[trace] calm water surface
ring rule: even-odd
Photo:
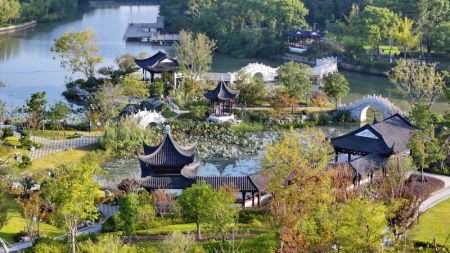
[[[198,171],[198,176],[217,176],[221,175],[226,176],[241,176],[253,174],[260,170],[261,160],[265,150],[262,146],[260,151],[253,155],[239,157],[232,159],[206,159],[202,161],[202,164]],[[103,165],[106,172],[106,174],[98,178],[99,182],[105,185],[116,183],[123,179],[131,177],[140,177],[140,167],[138,159],[130,159],[126,160],[123,159],[119,160],[112,160]],[[323,130],[328,137],[333,137],[341,135],[359,127],[359,124],[344,124],[338,125],[316,127]],[[258,133],[258,138],[262,139],[266,144],[271,142],[280,138],[279,133],[268,132],[264,133]],[[344,161],[347,159],[346,155],[342,155],[338,159]]]
[[[60,67],[58,61],[53,59],[53,55],[50,51],[54,39],[58,38],[66,31],[81,31],[87,28],[95,29],[100,50],[99,55],[104,58],[104,65],[112,65],[115,57],[127,53],[136,55],[143,52],[152,54],[160,50],[173,55],[174,51],[172,47],[159,46],[142,43],[126,43],[122,39],[125,30],[129,22],[155,22],[159,11],[159,6],[113,5],[109,6],[93,7],[69,21],[45,24],[40,24],[31,29],[2,35],[3,43],[0,53],[0,79],[7,84],[6,88],[0,90],[0,99],[7,101],[10,106],[15,106],[23,104],[30,94],[39,91],[46,91],[49,102],[63,98],[61,94],[65,89],[64,85],[65,77],[71,74]],[[343,72],[350,82],[351,92],[344,100],[344,102],[351,102],[368,94],[380,94],[388,97],[406,109],[406,104],[386,78],[347,72]],[[278,66],[282,62],[258,59],[237,59],[229,56],[215,55],[212,71],[219,72],[235,71],[251,62],[260,62],[274,66]],[[444,110],[444,104],[440,103],[433,108],[438,111]]]

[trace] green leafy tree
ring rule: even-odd
[[[418,30],[423,32],[423,41],[425,45],[427,50],[428,58],[430,58],[431,53],[435,45],[434,37],[433,34],[440,25],[446,22],[450,22],[450,2],[446,0],[419,0],[415,2],[417,12],[416,19],[415,19],[418,25]]]
[[[442,52],[446,53],[450,53],[450,21],[448,21],[439,24],[435,27],[431,36],[436,49]]]
[[[436,68],[436,64],[428,64],[424,62],[415,60],[405,60],[403,59],[398,61],[396,66],[387,73],[390,81],[405,98],[411,106],[418,104],[424,105],[429,108],[442,96],[444,92],[446,72],[441,72]]]
[[[261,105],[267,97],[268,95],[264,82],[262,79],[256,77],[252,77],[244,72],[240,71],[238,75],[238,80],[236,83],[236,87],[239,91],[239,95],[237,98],[236,102],[240,104],[243,110],[247,105]]]
[[[4,187],[2,183],[0,186],[0,229],[1,229],[6,225],[8,218],[8,210],[5,200],[6,202],[5,198]],[[3,249],[5,253],[9,252],[9,248],[7,246],[5,242],[1,237],[0,239],[0,244],[1,244]]]
[[[420,34],[414,34],[412,29],[414,24],[414,22],[406,17],[404,17],[400,22],[398,27],[394,32],[394,36],[397,42],[401,47],[403,50],[404,54],[404,58],[406,59],[408,51],[416,46],[420,43],[420,38],[421,40]]]
[[[215,205],[215,201],[214,190],[211,186],[202,181],[199,182],[184,190],[182,194],[178,197],[177,202],[181,208],[182,213],[183,217],[187,219],[196,223],[196,230],[197,238],[201,238],[201,224],[207,222],[210,218]]]
[[[212,233],[218,238],[223,241],[227,238],[236,226],[239,209],[238,207],[234,205],[235,201],[235,196],[238,192],[234,189],[222,188],[214,191],[214,205],[211,211],[209,219],[207,221],[207,226]]]
[[[137,194],[133,193],[129,194],[121,197],[118,211],[118,215],[120,219],[123,231],[128,235],[130,235],[134,233],[136,229],[136,221],[139,202],[138,203],[138,198]]]
[[[129,98],[129,103],[133,98],[137,98],[142,99],[148,97],[150,92],[149,89],[147,82],[143,81],[142,80],[142,75],[138,74],[130,74],[126,76],[125,77],[121,85],[121,94]]]
[[[215,48],[216,42],[208,38],[205,34],[201,33],[194,34],[191,32],[182,30],[180,33],[180,37],[179,42],[175,42],[176,55],[181,67],[182,72],[184,73],[187,79],[191,81],[195,81],[199,79],[204,73],[208,72],[212,63],[212,55]]]
[[[365,37],[369,43],[372,48],[372,52],[375,51],[379,56],[381,43],[388,38],[393,27],[396,27],[398,20],[398,16],[387,8],[383,8],[372,6],[367,6],[361,13],[358,18],[359,18],[358,24],[360,25],[359,31],[362,31],[361,35]]]
[[[32,93],[31,98],[26,100],[26,106],[25,111],[28,113],[27,122],[28,129],[37,129],[41,128],[43,131],[45,127],[44,123],[46,112],[45,114],[46,109],[47,101],[45,97],[47,92],[42,92]]]
[[[106,81],[93,95],[94,99],[94,104],[100,115],[101,120],[104,125],[108,125],[113,117],[116,117],[125,106],[120,100],[122,93],[121,87],[110,82]]]
[[[52,213],[57,224],[65,226],[68,236],[68,240],[70,247],[72,253],[76,253],[76,237],[79,224],[84,221],[98,218],[98,212],[95,205],[96,197],[100,186],[94,180],[97,175],[98,167],[90,163],[86,162],[78,165],[66,165],[60,168],[56,173],[55,178],[50,180],[44,184],[40,194],[44,201],[53,207]]]
[[[64,132],[64,136],[66,136],[65,126],[67,117],[68,117],[70,113],[70,109],[67,105],[67,104],[62,101],[57,101],[54,105],[50,107],[48,112],[47,114],[47,118],[53,122],[57,127],[58,132],[61,128]]]
[[[164,93],[164,83],[160,80],[156,80],[150,84],[150,93],[152,97],[160,99]]]
[[[73,74],[78,72],[83,74],[87,80],[94,77],[97,65],[103,61],[103,58],[94,56],[99,50],[95,41],[95,32],[89,28],[81,32],[65,32],[62,37],[55,40],[54,45],[51,50],[57,54],[60,59],[61,67],[70,69]]]
[[[291,61],[289,61],[280,66],[277,71],[279,83],[284,86],[286,90],[290,97],[298,101],[305,100],[307,96],[312,90],[312,69],[308,65]],[[292,114],[294,111],[294,104],[291,104],[292,110]]]
[[[19,18],[20,14],[20,2],[17,0],[0,0],[0,24],[5,24],[9,22],[13,19]]]
[[[274,197],[269,204],[273,224],[278,237],[281,243],[280,250],[287,252],[319,252],[330,248],[330,240],[331,226],[328,207],[333,201],[333,192],[331,184],[331,171],[326,168],[331,158],[332,149],[323,132],[315,129],[306,129],[299,134],[293,130],[283,134],[282,141],[267,146],[265,155],[262,162],[263,173],[269,176],[268,192],[272,192]]]
[[[423,171],[424,168],[428,168],[431,164],[436,162],[443,161],[447,156],[445,150],[445,146],[441,145],[440,141],[435,135],[435,128],[432,124],[428,124],[424,129],[419,131],[415,131],[411,137],[410,141],[408,146],[411,151],[412,155],[414,161],[421,171],[422,176],[422,180],[424,180]]]
[[[344,75],[335,73],[324,78],[324,86],[322,87],[321,88],[324,93],[330,98],[332,98],[335,102],[335,107],[337,108],[339,101],[347,95],[350,89],[349,84]]]
[[[383,234],[387,224],[385,214],[386,210],[383,204],[357,198],[346,203],[338,205],[333,215],[334,224],[333,225],[333,242],[338,249],[338,252],[380,252],[384,237]]]

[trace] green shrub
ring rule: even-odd
[[[121,226],[119,217],[115,214],[114,215],[106,219],[102,226],[102,233],[109,232],[113,232],[120,231]]]
[[[253,222],[254,220],[258,220],[260,221],[264,220],[264,216],[267,214],[267,210],[262,208],[258,209],[244,209],[239,212],[239,214],[238,219],[239,223],[249,224]]]
[[[269,112],[263,111],[248,111],[248,110],[243,113],[243,120],[252,123],[263,123],[267,121],[270,117]]]
[[[155,142],[155,140],[159,138],[159,134],[155,130],[149,129],[144,130],[140,126],[135,123],[126,120],[122,120],[117,124],[106,127],[101,138],[99,143],[101,148],[105,150],[110,154],[115,157],[121,157],[119,158],[129,157],[134,154],[141,153],[143,148],[142,145],[142,139],[151,142]]]
[[[20,164],[19,165],[20,168],[26,168],[32,165],[32,161],[31,158],[25,155],[23,155],[22,158],[22,160]]]
[[[67,252],[68,249],[65,241],[63,240],[56,240],[45,238],[38,238],[34,243],[33,248],[31,248],[30,252],[33,253],[60,253]]]
[[[321,114],[319,114],[317,120],[317,124],[320,125],[326,125],[330,122],[331,118],[329,114],[323,113]]]
[[[157,111],[162,112],[164,112],[170,110],[169,106],[165,103],[162,103],[157,109]]]
[[[172,111],[165,111],[161,113],[163,117],[168,118],[172,118],[176,116],[178,114]]]
[[[310,111],[306,110],[308,109],[303,109],[301,112],[302,115],[309,116],[311,115]]]
[[[350,111],[346,110],[338,110],[335,115],[334,119],[336,122],[347,123],[352,121],[351,116],[351,115]]]
[[[2,132],[3,132],[2,134],[2,138],[5,138],[14,136],[14,133],[12,128],[6,127],[8,128],[4,128]]]

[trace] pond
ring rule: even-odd
[[[202,176],[243,176],[253,174],[259,171],[262,158],[264,154],[264,149],[262,146],[260,150],[251,155],[247,155],[239,156],[235,158],[207,159],[202,160],[202,164],[199,169],[197,175]],[[114,159],[104,164],[105,174],[98,178],[99,182],[104,185],[109,185],[119,182],[123,179],[131,177],[140,177],[140,165],[138,159]],[[358,124],[343,124],[339,125],[321,126],[315,127],[324,131],[327,137],[333,137],[341,135],[357,128],[361,125]],[[257,137],[264,145],[280,138],[280,132],[261,132],[263,133],[250,134]],[[344,161],[348,158],[343,154],[338,160]]]
[[[64,84],[65,77],[71,74],[60,67],[59,62],[53,59],[54,55],[50,52],[54,39],[59,37],[66,31],[80,31],[87,28],[95,29],[100,50],[99,55],[104,58],[104,65],[112,65],[115,57],[127,53],[136,55],[142,52],[153,54],[160,50],[173,55],[174,51],[172,47],[152,45],[147,43],[132,42],[125,42],[122,38],[129,22],[155,22],[159,12],[159,6],[153,5],[104,4],[100,6],[93,6],[82,11],[72,19],[62,22],[39,24],[34,28],[0,36],[3,41],[0,51],[0,80],[6,83],[7,87],[0,90],[0,99],[6,101],[9,106],[19,106],[24,104],[25,99],[29,98],[30,94],[39,91],[46,91],[49,102],[62,99],[61,93],[65,90]],[[352,102],[368,94],[378,94],[388,97],[406,109],[406,103],[388,82],[387,78],[347,72],[343,71],[350,83],[351,91],[343,102]],[[215,55],[212,71],[217,72],[229,72],[234,71],[252,62],[259,62],[277,67],[282,61],[258,59],[239,59],[224,55]],[[443,103],[438,103],[433,109],[441,112],[445,107]],[[73,78],[77,78],[76,74]]]

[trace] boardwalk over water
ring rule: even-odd
[[[123,40],[137,40],[145,42],[170,42],[179,40],[179,34],[165,34],[160,32],[164,29],[164,17],[158,17],[156,23],[130,23],[127,28],[124,35]]]

